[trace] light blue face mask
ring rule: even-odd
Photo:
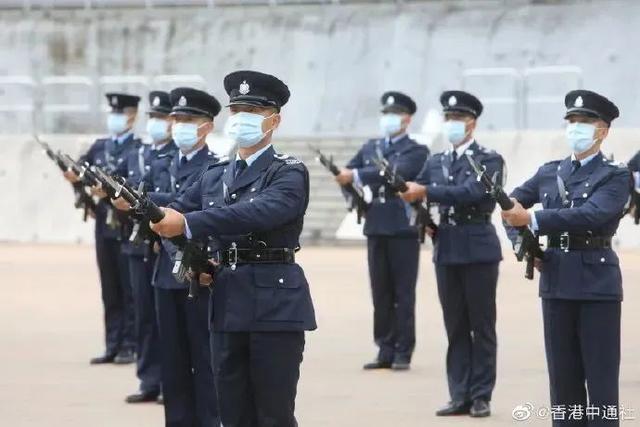
[[[168,130],[168,122],[165,120],[157,118],[150,118],[147,123],[147,132],[153,141],[154,143],[162,141],[168,138],[169,135]]]
[[[272,131],[272,128],[266,132],[262,132],[262,124],[264,120],[273,116],[273,114],[267,117],[255,113],[243,112],[239,112],[229,116],[228,120],[225,127],[225,132],[227,136],[236,141],[239,147],[243,148],[247,148],[257,144],[262,141],[268,132]]]
[[[198,129],[205,124],[199,126],[194,123],[175,123],[172,127],[172,137],[176,144],[184,154],[191,149],[198,143]]]
[[[450,143],[456,145],[463,141],[467,137],[466,130],[466,123],[463,121],[453,120],[449,120],[444,122],[443,128],[443,132],[446,137]]]
[[[583,153],[591,148],[595,142],[594,137],[596,129],[595,125],[587,123],[581,123],[578,122],[574,123],[569,123],[566,128],[565,132],[567,144],[574,154],[579,154]]]
[[[123,133],[127,130],[127,123],[128,119],[126,115],[122,113],[109,113],[107,120],[107,129],[111,135],[119,135]]]
[[[401,131],[402,127],[402,119],[401,115],[388,113],[381,116],[379,122],[380,131],[383,135],[387,137],[395,134]]]

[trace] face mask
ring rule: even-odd
[[[198,142],[198,129],[205,124],[199,126],[194,123],[175,123],[172,128],[172,137],[178,147],[184,152],[189,150],[195,146]]]
[[[115,135],[119,135],[127,130],[127,123],[128,119],[126,115],[121,113],[109,113],[107,121],[107,127],[110,134]]]
[[[590,149],[595,142],[594,140],[594,136],[596,128],[595,125],[584,123],[569,123],[566,128],[565,135],[566,133],[566,140],[569,147],[575,154],[580,154]]]
[[[443,128],[443,132],[446,137],[451,144],[458,144],[464,140],[466,136],[466,123],[463,121],[449,120],[444,122]]]
[[[168,131],[168,125],[167,121],[157,118],[150,118],[147,123],[147,132],[153,141],[153,142],[157,142],[165,140],[169,136]]]
[[[225,129],[226,135],[237,142],[239,147],[244,148],[250,147],[259,143],[271,129],[266,132],[262,133],[262,124],[264,120],[273,116],[273,114],[267,117],[265,117],[259,114],[244,112],[239,112],[230,116],[227,122]]]
[[[402,126],[402,117],[397,114],[383,114],[380,118],[379,125],[381,133],[385,136],[389,136],[393,135],[397,133],[401,130]]]

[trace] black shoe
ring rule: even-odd
[[[126,403],[138,403],[157,402],[158,397],[160,392],[140,392],[128,396],[124,399]]]
[[[134,351],[130,349],[125,349],[127,350],[120,350],[113,360],[113,363],[118,364],[130,364],[135,362],[135,355]]]
[[[406,357],[395,357],[391,367],[392,370],[397,371],[402,371],[409,370],[410,368],[410,359]]]
[[[101,356],[100,356],[90,359],[90,363],[91,365],[104,364],[113,363],[116,356],[115,354],[106,354]]]
[[[164,405],[164,398],[162,393],[161,393],[157,396],[156,403],[157,403],[161,405]]]
[[[391,362],[386,362],[378,360],[365,364],[363,367],[364,370],[389,369],[393,366]]]
[[[451,401],[444,407],[440,409],[436,412],[436,416],[447,416],[464,415],[469,414],[471,405],[469,402],[457,401]]]
[[[479,418],[482,417],[487,417],[491,415],[490,405],[489,402],[483,399],[474,399],[473,403],[470,409],[470,416]]]

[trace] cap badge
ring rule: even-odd
[[[395,102],[395,98],[393,96],[389,96],[386,101],[386,104],[389,105],[393,105]]]
[[[187,105],[187,98],[186,100],[185,96],[181,96],[178,102],[178,105],[182,107],[183,107]]]
[[[574,107],[578,107],[579,108],[583,107],[584,104],[582,96],[578,96],[575,101],[574,103]]]
[[[454,96],[450,96],[448,100],[448,105],[451,106],[455,106],[457,103],[457,98]]]
[[[157,95],[156,97],[154,97],[152,105],[155,107],[159,106],[160,104],[160,99]]]
[[[111,103],[113,106],[117,106],[118,104],[118,100],[117,96],[112,96],[111,99]]]
[[[245,95],[249,93],[250,89],[250,85],[244,80],[239,86],[239,92],[241,95]]]

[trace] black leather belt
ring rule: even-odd
[[[457,225],[480,224],[487,224],[491,223],[491,214],[487,213],[457,213],[453,214],[441,214],[440,219],[441,224]]]
[[[257,249],[245,248],[231,248],[219,252],[219,262],[227,266],[234,266],[237,264],[291,264],[295,263],[295,250],[290,248],[261,248]]]
[[[548,235],[548,242],[547,246],[551,248],[559,248],[565,251],[574,250],[605,249],[611,248],[612,238],[611,236],[601,236],[577,235],[567,233]]]

